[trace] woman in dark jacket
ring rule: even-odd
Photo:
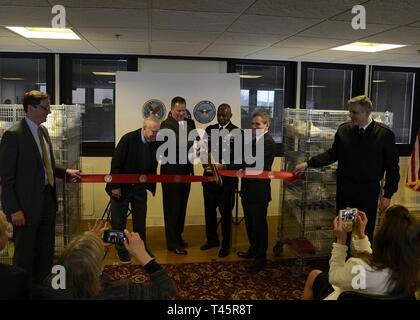
[[[85,299],[114,300],[120,299],[131,300],[173,299],[177,292],[176,286],[165,270],[152,258],[146,250],[143,242],[138,233],[126,231],[124,231],[126,238],[124,245],[129,252],[147,272],[150,276],[150,283],[139,284],[126,280],[112,280],[102,273],[104,262],[105,251],[103,242],[99,236],[103,230],[98,222],[91,231],[77,237],[72,241],[58,260],[58,264],[64,266],[66,273],[66,290],[51,290],[48,287],[45,298],[50,299]],[[51,281],[54,276],[52,275],[46,284],[51,287]]]

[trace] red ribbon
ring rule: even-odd
[[[129,183],[133,184],[138,183],[154,183],[158,182],[163,183],[179,183],[202,182],[215,182],[216,178],[212,176],[202,176],[180,175],[163,175],[141,174],[81,174],[81,178],[76,178],[67,176],[66,181],[72,183]],[[241,170],[238,171],[234,170],[218,170],[219,174],[222,176],[243,178],[266,179],[282,179],[292,181],[297,178],[290,172],[263,171]],[[259,174],[251,174],[254,172]]]

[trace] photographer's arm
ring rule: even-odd
[[[176,286],[165,270],[151,257],[145,248],[143,241],[137,233],[125,230],[124,232],[127,239],[124,243],[126,248],[144,268],[151,278],[151,284],[140,284],[130,283],[129,296],[130,299],[173,299],[177,292]]]

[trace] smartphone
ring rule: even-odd
[[[339,209],[339,214],[340,218],[344,221],[353,221],[357,218],[356,217],[358,210],[357,208],[348,208],[340,210]]]
[[[124,246],[123,245],[126,238],[124,232],[122,231],[115,230],[111,230],[107,229],[109,230],[105,230],[103,236],[103,241],[107,243],[111,243]]]

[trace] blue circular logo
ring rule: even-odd
[[[193,113],[196,120],[201,123],[204,124],[211,122],[215,117],[216,113],[216,108],[214,104],[210,101],[208,101],[204,100],[199,102],[195,105]]]
[[[166,109],[164,104],[162,101],[155,99],[151,99],[146,102],[143,106],[143,115],[145,119],[151,115],[155,115],[159,120],[163,118],[164,117],[166,113]]]

